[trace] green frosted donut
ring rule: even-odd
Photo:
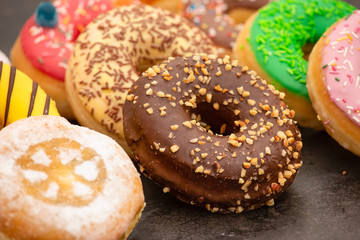
[[[308,94],[306,86],[307,61],[303,58],[304,54],[302,47],[307,43],[314,43],[320,38],[327,28],[339,19],[352,13],[356,8],[344,2],[335,0],[280,0],[271,3],[260,10],[251,28],[251,33],[249,43],[258,63],[268,75],[284,87],[293,92],[308,98]]]

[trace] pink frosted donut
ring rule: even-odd
[[[68,60],[72,51],[74,43],[80,33],[86,26],[91,21],[100,14],[105,12],[120,4],[127,4],[132,2],[132,0],[55,0],[50,3],[40,3],[35,13],[27,21],[24,25],[11,51],[11,60],[13,65],[33,79],[56,101],[60,114],[65,117],[72,118],[73,116],[71,109],[66,99],[64,83],[66,69]]]
[[[360,11],[356,10],[353,14],[346,18],[342,19],[329,28],[328,30],[316,44],[309,58],[309,66],[307,80],[307,86],[312,103],[316,111],[329,134],[340,144],[347,149],[360,156],[360,150],[358,147],[360,143],[360,64]]]

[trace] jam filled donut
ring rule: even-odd
[[[345,148],[360,156],[360,151],[359,147],[360,141],[360,71],[359,67],[360,59],[360,11],[356,10],[352,15],[339,21],[329,28],[328,30],[316,44],[309,58],[309,63],[307,83],[310,97],[314,108],[318,114],[328,133]]]
[[[276,197],[289,187],[302,164],[301,157],[301,135],[293,119],[295,112],[287,108],[283,101],[284,94],[268,84],[247,67],[241,67],[227,57],[223,59],[203,55],[199,56],[171,58],[160,65],[150,68],[134,83],[129,92],[124,107],[124,127],[126,139],[142,172],[154,181],[164,187],[164,192],[170,192],[180,199],[191,204],[205,207],[212,212],[240,212],[257,208],[265,204],[272,205]]]
[[[74,50],[69,62],[69,66],[66,77],[66,87],[68,98],[77,119],[81,124],[111,136],[116,139],[127,151],[127,147],[123,133],[123,107],[128,89],[138,78],[140,72],[169,56],[181,56],[188,55],[194,52],[216,54],[216,48],[209,38],[200,30],[185,19],[168,11],[142,4],[116,8],[102,15],[87,26],[76,42]]]
[[[37,83],[33,81],[23,73],[15,68],[0,61],[0,129],[11,123],[23,118],[40,115],[54,115],[59,116],[55,103],[38,85]]]
[[[130,159],[119,145],[109,137],[83,127],[72,125],[63,118],[54,116],[37,116],[20,120],[4,128],[0,132],[0,235],[0,239],[125,239],[137,222],[144,206],[144,199],[140,177]]]
[[[355,8],[347,3],[336,0],[281,0],[272,2],[261,9],[246,22],[243,29],[238,37],[234,51],[241,64],[246,65],[255,70],[259,75],[268,80],[282,91],[286,93],[288,105],[296,110],[297,114],[296,118],[300,125],[311,127],[320,128],[321,126],[311,105],[306,86],[307,62],[304,58],[304,53],[303,49],[316,42],[322,35],[328,27],[339,19],[351,13]]]
[[[56,102],[61,115],[68,118],[73,118],[73,114],[66,98],[64,82],[68,60],[73,47],[74,42],[79,34],[90,21],[101,13],[106,12],[114,6],[123,2],[124,4],[133,2],[129,0],[118,1],[110,0],[55,0],[51,3],[45,2],[39,4],[35,14],[29,18],[23,27],[10,53],[12,64],[36,81]]]

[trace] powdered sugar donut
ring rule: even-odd
[[[106,136],[83,127],[72,125],[63,118],[52,116],[37,116],[20,120],[6,127],[0,131],[0,225],[0,239],[123,239],[127,237],[139,218],[144,205],[144,199],[141,182],[139,175],[130,159],[115,141]]]
[[[316,44],[309,58],[309,65],[307,79],[307,85],[313,106],[319,116],[327,131],[338,143],[347,149],[360,156],[360,150],[359,148],[360,140],[360,70],[359,66],[360,60],[360,11],[356,10],[352,15],[335,23],[323,36]]]

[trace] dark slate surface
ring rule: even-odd
[[[147,239],[268,239],[360,239],[360,158],[345,150],[325,133],[302,128],[303,142],[303,160],[304,164],[291,187],[275,201],[275,206],[262,208],[241,214],[231,214],[227,215],[213,214],[205,210],[194,207],[181,202],[169,195],[163,193],[161,188],[144,178],[143,183],[147,205],[139,222],[130,236],[131,240]],[[32,13],[40,0],[1,0],[0,15],[0,49],[8,55],[11,47],[22,25]],[[360,0],[348,0],[348,2],[360,7]]]

